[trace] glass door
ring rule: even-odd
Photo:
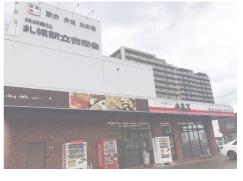
[[[200,156],[201,152],[200,145],[198,138],[198,136],[197,131],[189,131],[189,134],[191,146],[193,156]]]
[[[183,157],[185,158],[192,157],[192,153],[190,143],[189,133],[187,128],[187,124],[185,123],[178,123],[179,130],[180,132],[181,140],[181,144],[183,153]]]
[[[171,123],[167,122],[162,122],[160,123],[162,134],[162,136],[168,136],[170,141],[170,145],[171,149],[172,157],[173,160],[177,159],[176,150],[174,143],[174,139],[173,132],[172,128]]]

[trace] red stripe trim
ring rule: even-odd
[[[186,112],[182,113],[176,111],[176,109],[172,108],[150,107],[149,108],[149,112],[167,113],[180,114],[185,114],[202,115],[210,115],[227,116],[235,116],[235,114],[230,112],[220,112],[216,111],[212,112],[211,111],[195,110],[190,110],[190,112]]]

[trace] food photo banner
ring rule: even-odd
[[[74,92],[70,92],[69,95],[69,108],[78,109],[82,109],[101,110],[106,110],[125,111],[135,111],[137,110],[136,105],[136,100],[135,98],[125,97],[121,97],[111,96],[92,94],[78,93]]]

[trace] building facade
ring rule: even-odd
[[[235,117],[230,118],[226,118],[218,120],[219,128],[220,133],[222,133],[225,143],[225,144],[234,140],[237,139],[237,113],[235,113]]]
[[[4,130],[5,134],[4,145],[4,168],[13,169],[38,168],[62,169],[62,144],[78,141],[87,142],[87,161],[92,163],[93,168],[98,168],[97,157],[97,141],[103,139],[117,139],[119,168],[144,168],[142,154],[144,150],[149,151],[151,163],[153,161],[152,137],[166,136],[170,138],[173,162],[181,162],[193,159],[197,159],[206,147],[210,147],[213,153],[217,151],[211,120],[234,117],[233,108],[227,105],[219,105],[208,102],[202,102],[186,99],[174,99],[156,98],[156,92],[154,84],[154,72],[151,66],[139,64],[111,57],[106,57],[102,55],[101,33],[100,22],[44,3],[28,2],[16,2],[16,8],[8,30],[4,37]]]
[[[147,65],[151,66],[153,69],[155,86],[156,90],[156,97],[161,98],[175,99],[182,100],[188,100],[201,102],[214,103],[214,98],[213,94],[210,80],[207,74],[199,72],[195,73],[191,70],[183,68],[178,68],[166,62],[166,60],[157,58],[155,55],[144,52],[126,47],[122,46],[109,56],[114,57],[129,61]]]

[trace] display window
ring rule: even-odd
[[[181,140],[181,144],[184,158],[194,157],[201,156],[199,155],[206,151],[206,147],[209,147],[209,144],[206,132],[205,126],[203,123],[199,122],[185,122],[183,123],[178,123],[178,127],[180,132]]]
[[[150,160],[152,164],[153,162],[152,137],[152,135],[151,124],[148,122],[108,122],[108,130],[109,138],[112,139],[117,139],[119,160],[119,168],[129,167],[132,166],[139,165],[143,163],[143,157],[142,159],[143,150],[149,151],[150,155]]]

